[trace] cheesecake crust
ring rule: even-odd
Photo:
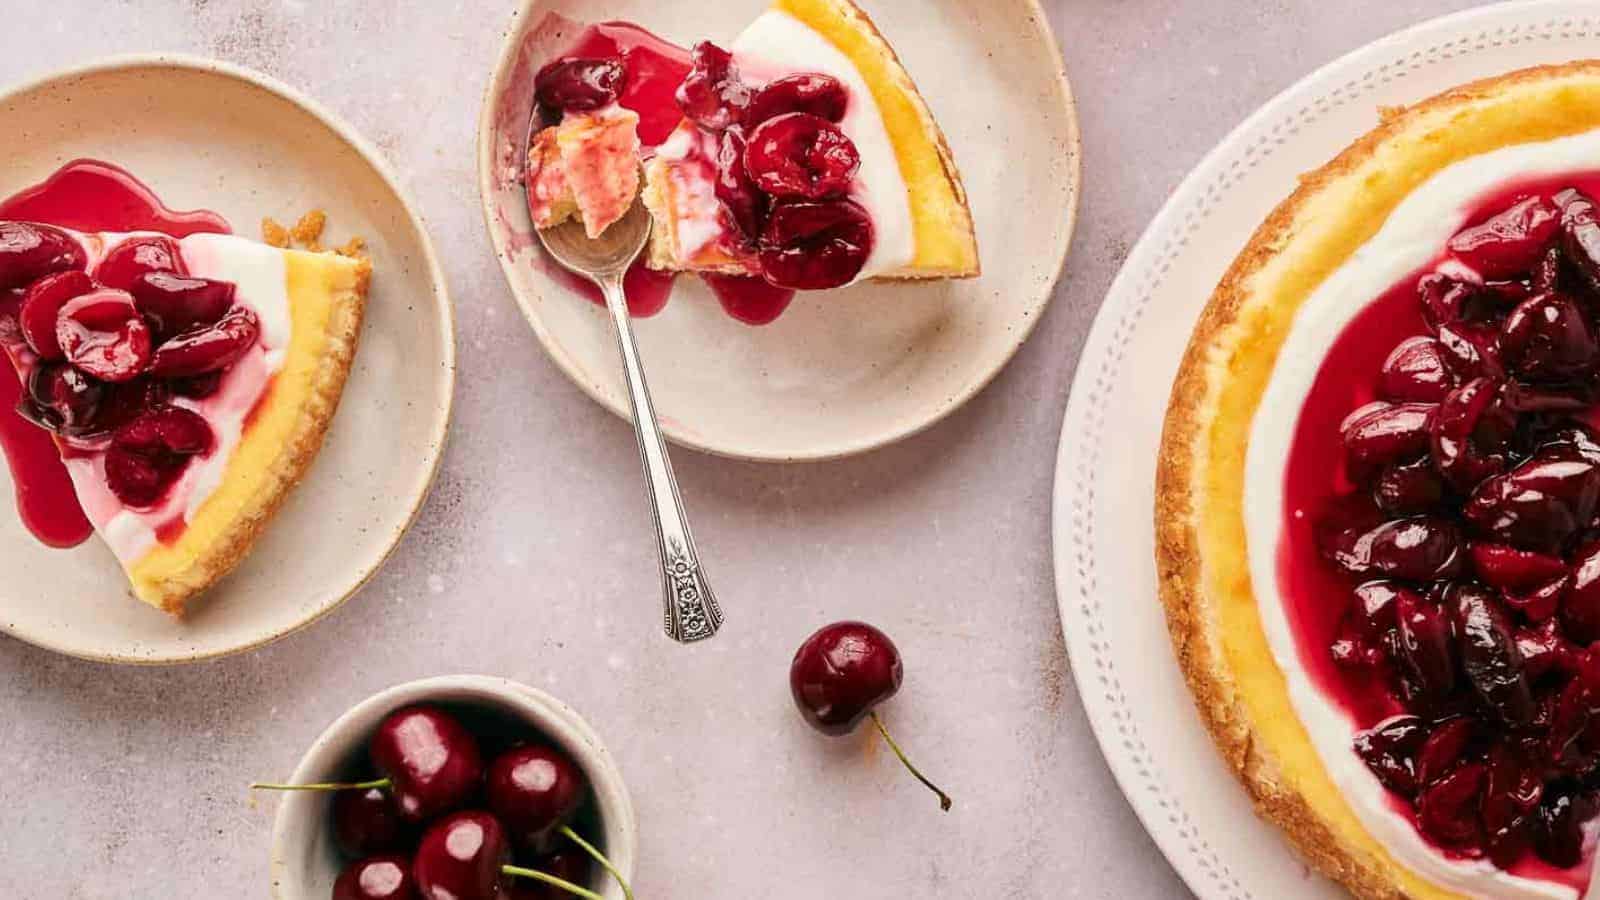
[[[1156,558],[1161,596],[1175,653],[1214,743],[1250,795],[1259,814],[1282,829],[1298,852],[1317,870],[1363,898],[1456,897],[1398,862],[1362,826],[1331,779],[1289,703],[1285,680],[1265,642],[1249,577],[1243,518],[1244,456],[1251,425],[1284,338],[1301,303],[1383,224],[1388,215],[1416,186],[1454,162],[1515,144],[1549,140],[1600,128],[1600,60],[1528,69],[1464,85],[1402,110],[1380,110],[1380,123],[1325,166],[1302,177],[1298,189],[1261,224],[1218,285],[1196,326],[1172,389],[1159,453],[1155,505]]]

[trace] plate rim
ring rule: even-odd
[[[1053,301],[1070,254],[1082,201],[1082,134],[1068,68],[1058,37],[1040,0],[1018,0],[1026,9],[1034,40],[1042,40],[1055,65],[1055,83],[1062,106],[1070,167],[1066,175],[1071,195],[1065,214],[1063,233],[1042,299],[1028,310],[1008,349],[996,358],[992,366],[961,391],[943,398],[927,418],[862,439],[796,452],[754,451],[711,443],[682,430],[671,418],[659,423],[664,436],[675,445],[727,459],[779,463],[828,462],[870,452],[915,436],[943,421],[988,387],[1006,368],[1034,332]],[[493,107],[515,67],[526,19],[550,0],[523,0],[506,25],[506,35],[480,107],[477,147],[478,191],[485,224],[508,289],[543,350],[560,371],[590,399],[631,425],[632,419],[625,396],[610,397],[582,373],[511,279],[513,262],[496,227],[493,202],[495,161]]]
[[[169,69],[223,76],[263,90],[293,104],[323,124],[370,166],[398,201],[419,238],[427,275],[443,313],[441,342],[445,401],[429,444],[434,448],[432,463],[416,488],[412,506],[384,552],[336,597],[286,627],[238,645],[198,651],[135,655],[87,651],[59,640],[27,632],[6,619],[0,626],[5,635],[44,650],[91,662],[144,667],[174,666],[210,661],[258,649],[306,629],[345,604],[385,566],[415,522],[432,489],[444,457],[454,410],[457,361],[456,309],[425,219],[375,146],[336,113],[298,89],[270,75],[234,63],[185,52],[115,53],[37,74],[0,89],[0,104],[56,83],[84,77],[126,70]]]
[[[1514,20],[1525,25],[1525,36],[1539,29],[1552,38],[1579,21],[1594,27],[1600,18],[1577,11],[1581,0],[1507,0],[1429,18],[1376,38],[1337,57],[1301,77],[1251,112],[1200,159],[1163,203],[1134,246],[1103,298],[1076,364],[1058,443],[1052,491],[1051,545],[1059,617],[1075,687],[1106,765],[1143,828],[1191,891],[1201,897],[1247,898],[1251,896],[1178,799],[1166,792],[1155,772],[1134,760],[1128,736],[1118,731],[1134,717],[1122,706],[1089,686],[1107,682],[1106,664],[1094,647],[1104,628],[1074,609],[1077,598],[1094,594],[1078,575],[1082,559],[1094,557],[1094,545],[1071,534],[1095,519],[1093,504],[1080,502],[1082,492],[1070,489],[1093,480],[1076,478],[1072,471],[1084,461],[1077,436],[1101,433],[1090,428],[1094,382],[1109,377],[1105,364],[1117,351],[1116,333],[1125,326],[1130,337],[1144,313],[1138,282],[1158,283],[1166,263],[1179,253],[1182,215],[1206,204],[1219,179],[1255,152],[1263,159],[1275,152],[1276,138],[1316,120],[1311,101],[1295,112],[1296,103],[1312,98],[1361,91],[1386,54],[1421,43],[1426,35],[1437,35],[1439,42],[1384,64],[1381,69],[1418,70],[1424,57],[1429,64],[1447,61],[1473,49],[1468,31],[1475,20]],[[1335,88],[1336,74],[1363,68],[1369,73]],[[1341,103],[1324,103],[1321,112],[1333,111]],[[1190,713],[1199,716],[1184,687]],[[1300,861],[1287,844],[1283,851]],[[1310,169],[1324,160],[1310,160]]]

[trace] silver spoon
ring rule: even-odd
[[[712,637],[722,625],[722,615],[714,595],[703,574],[694,541],[652,403],[633,333],[623,285],[624,275],[647,244],[654,222],[642,203],[636,200],[632,208],[597,239],[588,239],[583,224],[575,219],[538,233],[545,248],[561,266],[594,282],[603,291],[616,331],[627,382],[632,415],[655,519],[663,575],[665,631],[675,641],[688,643]]]

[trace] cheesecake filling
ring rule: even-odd
[[[131,566],[163,539],[182,529],[216,490],[254,410],[284,364],[292,332],[285,259],[278,249],[230,235],[198,234],[176,240],[189,274],[235,283],[235,304],[248,306],[259,316],[260,334],[257,344],[225,372],[215,393],[202,399],[174,396],[170,403],[200,414],[214,431],[215,445],[210,454],[192,459],[159,503],[148,509],[130,509],[111,491],[104,470],[105,453],[67,455],[64,461],[86,515],[123,566]],[[135,234],[76,235],[87,252],[91,271],[109,251]]]
[[[1578,898],[1579,890],[1562,882],[1524,877],[1500,869],[1488,861],[1451,857],[1428,842],[1351,747],[1358,725],[1310,676],[1291,628],[1279,576],[1279,547],[1284,538],[1285,471],[1301,411],[1331,344],[1364,309],[1364,304],[1438,259],[1441,249],[1467,222],[1479,197],[1520,179],[1559,176],[1600,167],[1600,130],[1561,139],[1513,146],[1468,159],[1444,169],[1412,192],[1393,212],[1381,229],[1308,297],[1296,313],[1252,422],[1246,458],[1243,512],[1252,589],[1267,642],[1287,684],[1290,701],[1321,762],[1362,825],[1398,862],[1439,887],[1474,897]],[[1586,852],[1592,860],[1596,825],[1587,826]],[[1585,897],[1600,897],[1592,876]]]

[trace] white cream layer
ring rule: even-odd
[[[67,469],[88,519],[124,566],[132,565],[156,544],[158,527],[179,517],[187,523],[219,485],[242,433],[245,420],[285,361],[292,330],[285,259],[280,250],[232,235],[198,234],[177,241],[189,274],[236,284],[236,303],[249,306],[259,317],[262,332],[257,345],[231,367],[212,396],[199,400],[175,396],[172,404],[193,410],[206,419],[215,434],[216,446],[211,455],[191,461],[160,505],[146,510],[128,509],[110,490],[105,477],[103,452],[67,459]],[[91,271],[110,249],[133,235],[103,234],[78,236],[88,252]]]
[[[756,19],[731,45],[741,72],[757,84],[800,73],[820,73],[836,78],[849,90],[849,106],[840,127],[856,145],[862,163],[851,198],[866,208],[874,223],[874,247],[855,281],[861,281],[905,267],[915,258],[916,242],[908,194],[895,151],[873,93],[853,63],[826,38],[785,11],[770,10]]]
[[[1315,687],[1301,663],[1278,588],[1277,551],[1282,535],[1285,468],[1302,407],[1330,345],[1363,308],[1407,276],[1433,262],[1485,195],[1517,180],[1600,169],[1600,130],[1558,140],[1511,147],[1462,161],[1436,174],[1403,201],[1378,232],[1308,298],[1295,317],[1253,421],[1246,461],[1244,512],[1252,587],[1269,646],[1287,681],[1292,704],[1331,777],[1365,828],[1400,862],[1440,886],[1477,898],[1576,898],[1576,891],[1564,885],[1515,877],[1486,862],[1449,859],[1426,842],[1408,819],[1389,806],[1382,785],[1352,750],[1353,723]],[[1600,896],[1593,883],[1587,897]]]

